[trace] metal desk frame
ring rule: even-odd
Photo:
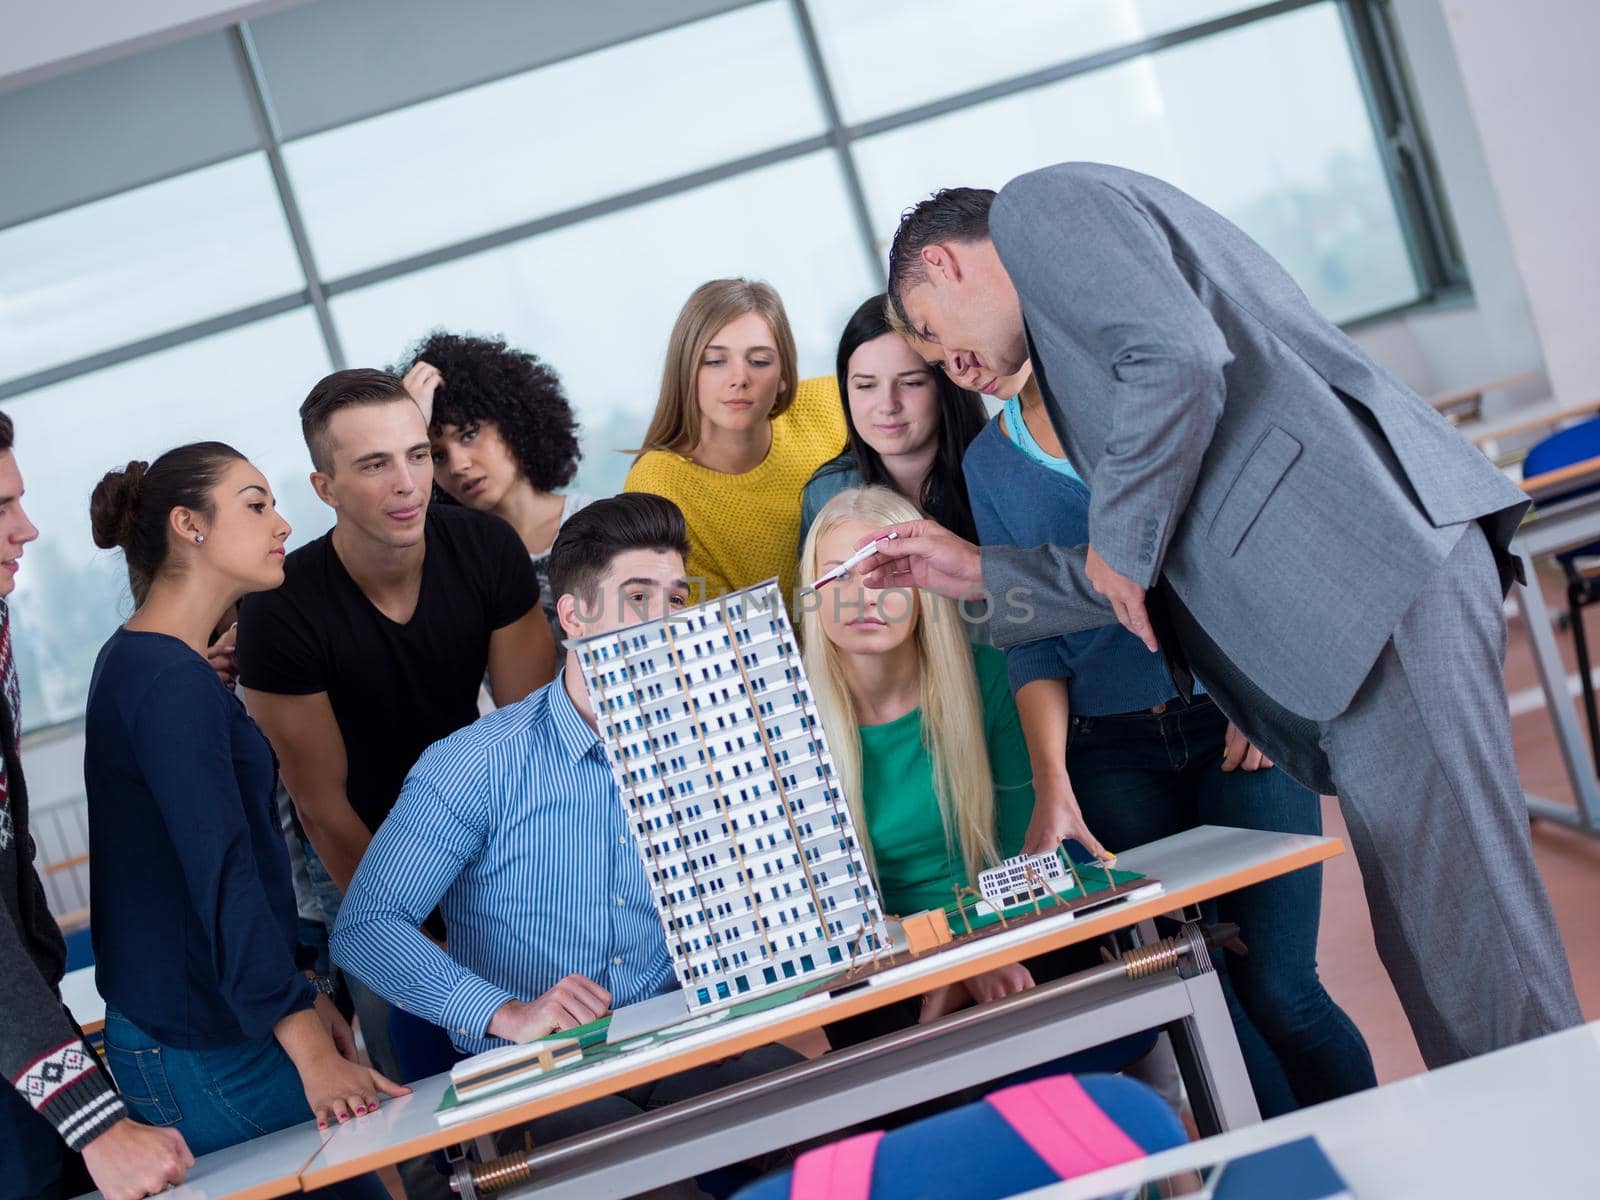
[[[1535,561],[1600,540],[1600,491],[1537,509],[1515,536],[1510,549],[1522,559],[1529,584],[1513,589],[1513,597],[1527,630],[1535,662],[1575,801],[1574,809],[1531,794],[1525,797],[1532,815],[1600,838],[1600,783],[1577,718],[1555,637],[1550,612],[1535,575]]]
[[[557,1143],[537,1155],[536,1179],[492,1194],[503,1200],[609,1200],[843,1130],[897,1110],[1145,1030],[1165,1029],[1171,1037],[1197,1123],[1203,1133],[1219,1132],[1261,1120],[1219,982],[1204,946],[1176,972],[1076,986],[1071,976],[741,1084]],[[1137,942],[1136,929],[1123,932]]]

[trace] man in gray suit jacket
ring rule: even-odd
[[[963,385],[987,391],[1031,359],[1062,446],[1093,492],[1088,546],[973,547],[928,521],[911,524],[869,564],[871,585],[914,584],[955,596],[987,594],[997,606],[991,628],[1001,646],[1119,622],[1200,679],[1230,720],[1294,778],[1339,797],[1366,886],[1378,948],[1429,1065],[1439,1065],[1575,1024],[1581,1019],[1560,937],[1533,860],[1503,689],[1504,593],[1519,570],[1506,547],[1526,508],[1526,498],[1425,403],[1316,312],[1284,270],[1237,227],[1176,188],[1128,169],[1073,162],[1022,175],[1000,191],[949,189],[905,216],[891,248],[890,298],[907,329],[939,350],[946,370]]]

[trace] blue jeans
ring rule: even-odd
[[[274,1038],[199,1051],[161,1045],[108,1004],[104,1034],[105,1056],[129,1111],[146,1124],[176,1128],[197,1157],[313,1119],[296,1067]],[[387,1190],[370,1175],[317,1191],[315,1195],[342,1200],[387,1200]]]
[[[1221,772],[1227,720],[1210,700],[1199,696],[1192,704],[1170,701],[1164,712],[1070,717],[1068,771],[1086,823],[1103,844],[1114,852],[1165,837],[1202,823],[1306,834],[1321,833],[1319,797],[1278,770]],[[1314,866],[1230,894],[1207,906],[1207,919],[1238,924],[1248,955],[1216,955],[1231,1015],[1264,1118],[1377,1085],[1370,1055],[1360,1031],[1324,990],[1317,973],[1316,952],[1321,896],[1321,868]]]

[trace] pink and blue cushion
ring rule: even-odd
[[[981,1101],[890,1131],[864,1134],[806,1152],[791,1170],[772,1175],[738,1193],[737,1200],[998,1200],[1182,1144],[1187,1136],[1169,1107],[1154,1091],[1139,1082],[1117,1075],[1058,1075],[998,1090]]]

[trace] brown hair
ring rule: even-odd
[[[713,280],[699,286],[686,301],[675,322],[669,342],[656,408],[641,447],[631,453],[639,455],[651,450],[664,449],[686,452],[693,450],[700,441],[700,415],[696,385],[699,363],[710,340],[728,323],[750,312],[763,317],[772,332],[783,384],[768,419],[781,415],[793,402],[798,381],[797,354],[793,335],[782,301],[775,289],[763,282],[734,278]]]
[[[303,435],[315,468],[325,474],[332,474],[331,445],[326,431],[333,415],[344,408],[413,399],[398,376],[382,370],[362,368],[338,371],[326,376],[313,387],[299,409]]]
[[[551,595],[556,598],[571,593],[590,605],[597,599],[599,581],[618,554],[631,550],[674,551],[686,559],[689,552],[688,532],[682,512],[672,501],[650,493],[625,493],[584,506],[563,524],[549,552],[548,567]]]
[[[93,489],[90,501],[91,532],[95,544],[102,549],[122,549],[127,565],[131,590],[136,604],[142,604],[150,585],[169,557],[168,516],[174,508],[187,508],[208,516],[213,513],[212,494],[230,465],[246,457],[231,446],[218,442],[199,442],[178,447],[162,454],[152,463],[131,460],[123,469],[109,471]]]

